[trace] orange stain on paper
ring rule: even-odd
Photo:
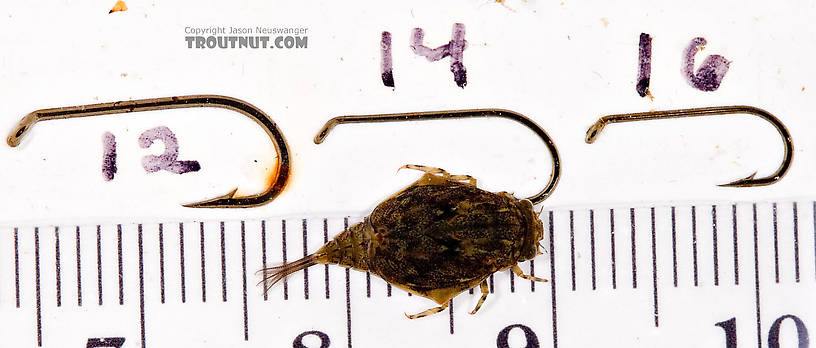
[[[255,168],[259,168],[259,174],[264,177],[265,184],[264,189],[271,189],[277,180],[279,168],[278,167],[279,165],[277,156],[269,163],[264,163],[264,165]],[[256,195],[259,193],[253,193],[246,190],[247,189],[238,188],[233,196],[237,198]],[[289,180],[287,180],[283,187],[280,188],[281,192]],[[289,177],[291,180],[291,169],[289,169]],[[280,170],[288,170],[285,168],[280,168]],[[255,164],[259,161],[255,160]]]
[[[129,9],[128,8],[124,1],[120,0],[118,0],[113,7],[109,12],[109,14],[115,12],[127,11]]]

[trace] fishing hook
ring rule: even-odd
[[[19,145],[22,137],[39,121],[135,112],[200,107],[214,107],[226,109],[240,113],[252,119],[265,130],[268,136],[272,139],[278,158],[275,169],[275,176],[265,191],[260,194],[236,197],[237,188],[224,195],[194,203],[184,204],[185,207],[202,208],[243,208],[263,205],[274,199],[283,189],[288,179],[290,170],[290,161],[288,147],[282,133],[268,115],[258,108],[244,101],[231,97],[216,95],[191,95],[95,104],[36,110],[24,116],[7,138],[8,145],[12,147]]]
[[[561,165],[557,149],[554,143],[547,133],[533,121],[521,114],[512,111],[500,109],[473,109],[469,110],[439,111],[368,115],[355,115],[335,117],[326,122],[314,139],[315,144],[321,144],[333,128],[340,124],[351,123],[391,122],[404,121],[427,120],[454,119],[488,117],[500,117],[521,123],[535,133],[544,142],[552,156],[553,165],[549,183],[538,193],[525,199],[535,204],[542,202],[551,194],[560,178]]]
[[[710,107],[637,113],[632,113],[603,116],[587,130],[585,141],[592,144],[607,124],[613,123],[672,118],[737,114],[749,114],[757,116],[771,123],[782,137],[785,151],[783,161],[777,170],[768,177],[755,178],[756,172],[742,179],[719,185],[725,187],[745,187],[771,185],[781,179],[789,170],[793,157],[793,147],[791,135],[782,122],[770,113],[762,109],[750,106],[720,106],[716,107]]]

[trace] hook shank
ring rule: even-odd
[[[784,158],[777,170],[769,176],[755,179],[756,172],[742,179],[719,185],[726,187],[745,187],[771,185],[781,179],[789,170],[793,157],[793,145],[791,135],[782,122],[770,113],[762,109],[750,106],[718,106],[700,108],[645,112],[641,113],[631,113],[603,116],[587,130],[585,141],[592,144],[607,124],[623,122],[672,118],[704,116],[739,114],[748,114],[760,117],[773,125],[782,138],[784,146]]]
[[[547,133],[533,121],[523,115],[510,110],[498,109],[473,109],[469,110],[438,111],[367,115],[356,115],[335,117],[325,123],[314,139],[315,144],[321,144],[335,126],[346,123],[396,122],[401,121],[430,120],[497,117],[508,119],[522,124],[535,133],[544,143],[552,155],[553,167],[549,182],[540,192],[526,199],[535,204],[542,202],[552,193],[560,178],[561,165],[557,149],[554,143]]]
[[[282,133],[268,115],[258,108],[242,100],[230,97],[217,95],[191,95],[126,101],[45,109],[38,110],[30,113],[23,117],[7,138],[8,145],[12,147],[19,145],[23,136],[39,121],[147,111],[199,107],[214,107],[226,109],[240,113],[254,120],[258,125],[262,127],[273,142],[278,158],[276,162],[275,177],[265,191],[259,194],[240,197],[235,196],[236,189],[225,195],[195,203],[185,204],[184,207],[207,208],[243,208],[263,205],[275,198],[283,189],[288,179],[290,170],[290,157],[288,147]]]

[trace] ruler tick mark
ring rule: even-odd
[[[737,215],[737,208],[736,204],[732,204],[732,222],[733,238],[732,236],[733,244],[733,251],[734,273],[734,281],[735,285],[739,285],[739,268],[738,245],[738,238]]]
[[[798,219],[798,214],[797,203],[793,201],[793,226],[794,248],[794,260],[795,280],[797,283],[800,282],[800,275],[799,252],[799,242]]]
[[[756,317],[757,329],[757,338],[758,348],[762,348],[762,334],[761,325],[760,302],[760,285],[759,270],[758,247],[758,232],[757,215],[756,202],[753,205],[753,222],[754,254],[755,288]]]
[[[366,297],[370,299],[371,295],[370,272],[368,271],[366,271]]]
[[[637,277],[636,244],[636,233],[635,212],[635,208],[630,208],[630,214],[631,236],[631,247],[632,269],[632,277],[633,281],[632,285],[633,289],[637,289]]]
[[[676,230],[676,210],[673,205],[671,208],[671,223],[672,245],[673,272],[673,283],[674,287],[678,287],[678,280],[677,267],[678,263],[677,256]]]
[[[220,231],[221,253],[221,272],[222,294],[222,301],[225,302],[227,301],[227,283],[226,268],[226,264],[225,225],[224,221],[220,221]]]
[[[591,260],[591,271],[592,289],[596,291],[596,269],[595,246],[595,239],[594,216],[594,210],[590,210],[589,213],[590,242]]]
[[[550,269],[551,293],[552,315],[553,348],[558,348],[557,331],[557,314],[556,291],[556,281],[555,260],[554,237],[553,212],[549,210],[549,223]]]
[[[693,273],[694,285],[695,287],[699,285],[698,270],[698,263],[697,240],[696,215],[696,207],[692,205],[691,210],[691,217],[692,239],[692,246],[693,268]]]
[[[165,303],[165,275],[164,252],[163,224],[159,222],[158,226],[159,232],[158,238],[159,236],[159,255],[160,277],[160,297],[161,303]],[[139,227],[141,230],[141,223]]]
[[[16,304],[16,308],[20,308],[20,298],[19,275],[19,250],[18,233],[18,229],[16,226],[14,229],[14,250],[15,254],[14,258],[15,272],[15,290]]]
[[[454,325],[453,306],[453,299],[450,299],[449,302],[448,310],[449,314],[449,331],[452,336],[454,333]]]
[[[489,277],[489,293],[493,293],[494,291],[494,276],[492,273]]]
[[[348,348],[352,348],[351,329],[351,316],[350,293],[350,277],[349,270],[347,267],[345,270],[346,298],[346,306],[347,328],[347,342]]]
[[[714,281],[714,285],[717,286],[719,285],[719,280],[718,257],[718,245],[717,226],[717,222],[716,205],[712,205],[712,235],[713,261]]]
[[[329,266],[324,264],[324,269],[325,291],[325,298],[328,299],[330,298],[329,277]],[[323,234],[324,244],[328,242],[328,222],[325,217],[323,220]],[[390,297],[390,288],[388,294]]]
[[[117,241],[118,263],[118,275],[119,297],[119,304],[122,305],[124,304],[124,291],[123,269],[122,248],[123,250],[122,243],[122,228],[121,224],[117,224]]]
[[[180,275],[180,280],[181,302],[184,303],[186,302],[186,288],[185,269],[184,236],[184,230],[183,223],[178,223],[179,233],[179,253]]]
[[[137,228],[138,238],[138,254],[139,276],[139,292],[140,314],[140,323],[141,345],[142,348],[145,348],[146,344],[145,336],[145,315],[144,292],[144,273],[143,250],[143,233],[142,224],[138,224]]]
[[[60,250],[59,227],[54,227],[55,251],[55,259],[56,291],[56,301],[57,307],[61,307],[61,273]]]
[[[202,302],[206,302],[206,274],[205,269],[206,271],[205,254],[205,241],[204,226],[204,222],[199,222],[200,236],[200,259],[201,281],[201,296]]]
[[[97,283],[98,297],[98,304],[100,307],[103,303],[103,298],[102,275],[102,267],[101,244],[101,226],[97,224],[96,229],[96,240],[97,262],[97,277],[98,285]]]
[[[535,275],[535,264],[534,259],[530,259],[532,260],[529,260],[530,268],[530,275],[534,277]],[[535,292],[535,282],[534,280],[530,280],[531,286],[531,292]]]
[[[247,294],[247,284],[246,261],[246,246],[245,227],[245,223],[242,219],[241,224],[241,242],[242,264],[242,270],[243,302],[243,316],[244,338],[245,341],[248,341],[248,317]]]
[[[39,240],[39,228],[35,226],[34,231],[35,251],[35,286],[36,308],[36,317],[37,339],[37,345],[42,347],[42,331],[41,308],[40,276],[40,263]]]
[[[303,247],[302,246],[303,254],[304,258],[308,256],[307,244],[307,219],[302,219]],[[308,268],[303,269],[304,281],[304,297],[307,301],[309,298],[309,285]],[[369,291],[370,294],[370,288]]]
[[[286,220],[281,220],[282,240],[282,260],[283,264],[287,264],[287,259],[286,236]],[[284,300],[288,300],[288,277],[283,277],[283,296]]]
[[[575,266],[575,256],[574,233],[574,214],[573,210],[569,211],[570,235],[570,257],[571,265],[572,291],[576,290]]]
[[[350,292],[350,272],[349,268],[345,268],[345,281],[346,289],[345,287],[346,299],[346,305],[347,327],[347,344],[348,348],[352,348],[351,327],[351,315]],[[348,219],[347,216],[344,220],[344,231],[348,231]]]
[[[774,266],[775,282],[778,283],[780,282],[779,266],[779,257],[778,234],[778,228],[777,207],[777,203],[772,203],[772,220],[773,224],[774,256]]]
[[[76,226],[75,232],[76,236],[75,240],[76,254],[76,259],[77,273],[76,271],[77,279],[77,304],[80,308],[82,305],[82,289],[81,266],[81,254],[80,239],[81,241],[80,232],[80,227]]]
[[[510,288],[511,293],[513,293],[515,292],[514,275],[514,274],[511,269],[509,272]],[[471,290],[472,292],[472,289]]]
[[[656,242],[655,209],[653,206],[650,211],[651,215],[651,248],[652,256],[653,294],[654,318],[654,323],[655,327],[659,327],[658,293],[657,272],[657,265]]]

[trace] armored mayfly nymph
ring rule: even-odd
[[[450,300],[461,292],[479,285],[482,295],[471,314],[477,313],[488,295],[487,278],[495,272],[510,269],[521,278],[543,282],[547,280],[524,274],[517,264],[540,255],[539,244],[543,236],[543,225],[529,200],[520,200],[505,192],[492,193],[477,188],[475,178],[465,175],[451,175],[441,169],[415,165],[401,167],[426,172],[420,179],[379,204],[368,217],[338,235],[314,253],[294,262],[262,270],[265,291],[290,274],[316,264],[335,264],[376,275],[393,285],[414,294],[435,300],[440,306],[407,317],[413,319],[437,313],[447,308]]]

